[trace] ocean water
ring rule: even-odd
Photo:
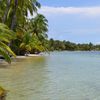
[[[100,100],[100,52],[94,51],[88,52],[82,51],[84,52],[78,51],[71,52],[65,51],[63,52],[53,52],[44,56],[28,58],[26,59],[17,59],[13,61],[11,65],[7,65],[6,63],[1,63],[0,66],[0,86],[4,87],[8,92],[6,100]]]

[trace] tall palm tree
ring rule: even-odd
[[[2,17],[2,23],[5,23],[7,19],[7,14],[8,14],[10,8],[10,0],[3,0],[3,1],[2,0],[0,1],[0,6],[1,6],[1,8],[3,10],[3,14],[2,13],[3,17]],[[6,3],[6,6],[5,6]],[[2,8],[3,8],[3,9]]]
[[[26,21],[27,21],[28,13],[28,11],[31,15],[35,14],[33,13],[38,11],[36,10],[40,7],[40,3],[37,2],[37,0],[1,0],[0,2],[0,6],[3,6],[3,9],[0,8],[1,12],[3,11],[2,16],[2,22],[6,24],[13,30],[18,26],[23,26]]]
[[[46,17],[41,14],[36,14],[38,15],[34,18],[30,19],[30,25],[31,33],[35,34],[38,38],[38,39],[41,43],[42,45],[45,49],[47,52],[47,49],[45,45],[46,45],[46,41],[48,36],[47,36],[46,32],[48,31],[48,20],[45,18]]]
[[[47,38],[47,34],[46,33],[48,30],[48,20],[45,18],[46,17],[41,14],[37,14],[37,16],[36,17],[31,19],[30,22],[31,25],[30,25],[33,33],[37,35],[37,36],[40,40],[44,38]]]

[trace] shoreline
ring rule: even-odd
[[[29,55],[20,56],[16,56],[16,58],[26,58],[31,57],[35,57],[44,56],[41,54],[27,54]]]
[[[15,57],[11,57],[11,59],[25,59],[35,57],[43,56],[43,54],[27,54],[29,55],[24,55],[22,56],[18,55]],[[4,58],[0,58],[0,64],[5,64],[5,62],[6,62]],[[8,63],[7,62],[7,64],[8,64]]]

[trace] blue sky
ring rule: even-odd
[[[71,6],[99,6],[100,4],[100,0],[38,0],[42,5],[51,6],[61,7],[59,6],[63,7],[62,6],[66,7]]]
[[[48,34],[49,38],[52,38],[62,40],[66,40],[78,43],[86,43],[90,42],[95,43],[100,43],[100,0],[37,0],[42,4],[42,8],[38,11],[41,13],[45,15],[49,22],[49,30]]]

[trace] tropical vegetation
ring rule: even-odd
[[[38,9],[41,7],[40,3],[36,0],[0,0],[0,34],[0,55],[1,55],[10,63],[11,61],[10,56],[20,55],[25,55],[27,53],[32,53],[44,51],[47,49],[44,44],[47,38],[47,34],[46,33],[48,30],[48,22],[44,15],[38,13]],[[32,17],[30,20],[29,15],[33,16]]]
[[[11,37],[15,38],[14,37],[13,31],[9,30],[9,28],[4,24],[0,23],[0,55],[3,55],[4,56],[6,61],[10,63],[11,63],[10,55],[16,56],[15,55],[8,45],[9,44],[11,39],[13,38]]]
[[[48,42],[48,50],[51,51],[56,51],[54,50],[60,51],[64,50],[71,51],[90,51],[95,50],[93,51],[97,50],[95,51],[100,51],[100,45],[99,44],[97,45],[98,44],[95,45],[90,42],[91,43],[80,43],[82,44],[78,43],[74,43],[69,41],[62,40],[64,41],[56,40],[55,40],[51,38],[52,39],[50,39],[46,42]]]

